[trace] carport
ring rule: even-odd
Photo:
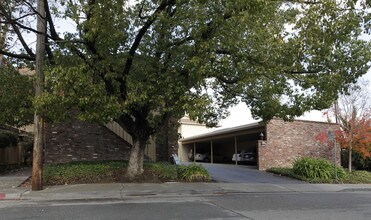
[[[197,153],[210,153],[210,160],[211,163],[217,162],[228,163],[232,163],[232,156],[242,151],[254,153],[258,161],[259,159],[258,151],[259,141],[266,139],[266,125],[262,122],[257,122],[251,124],[229,128],[216,130],[212,132],[194,136],[185,138],[180,140],[179,149],[179,153],[181,161],[184,162],[190,161],[189,156],[193,154],[193,161]],[[240,162],[233,161],[236,165]],[[223,161],[219,159],[223,157]]]

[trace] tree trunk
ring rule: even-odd
[[[143,170],[144,154],[144,150],[146,145],[146,141],[143,141],[133,140],[133,145],[131,149],[131,152],[129,162],[127,169],[127,177],[131,180],[135,179],[137,177],[143,173],[144,169]]]
[[[44,143],[43,116],[42,112],[36,112],[34,118],[35,133],[34,136],[33,160],[32,175],[32,190],[37,191],[43,188],[42,182],[43,168],[43,149]],[[36,55],[36,75],[35,96],[37,97],[43,94],[44,78],[43,69],[45,53],[45,36],[46,28],[44,0],[38,0],[38,8],[37,8],[39,15],[37,18],[37,29],[40,34],[37,34]]]
[[[353,140],[353,130],[352,130],[354,127],[354,123],[353,123],[350,128],[349,131],[350,129],[350,136],[349,134],[350,138],[349,144],[348,159],[348,171],[351,172],[352,170],[352,156]],[[353,119],[352,121],[354,121]]]
[[[352,142],[351,140],[349,144],[348,159],[348,171],[351,172],[352,170]]]

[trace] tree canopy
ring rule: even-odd
[[[21,75],[17,70],[16,72],[13,68],[3,67],[0,70],[0,124],[5,124],[14,126],[18,127],[31,124],[32,123],[33,115],[32,101],[33,93],[33,81],[31,76],[25,75]]]
[[[143,150],[148,139],[164,122],[167,117],[181,117],[186,111],[191,118],[213,125],[226,114],[226,109],[240,100],[246,103],[254,117],[268,120],[277,117],[291,119],[309,110],[328,108],[340,92],[346,92],[349,84],[368,71],[370,63],[370,43],[359,38],[368,26],[368,3],[364,0],[310,0],[306,1],[294,0],[281,1],[277,0],[144,0],[140,1],[92,0],[62,1],[46,1],[46,21],[48,25],[47,42],[47,77],[48,93],[36,103],[44,107],[49,114],[59,118],[71,106],[80,108],[80,119],[101,121],[115,120],[132,135],[134,143],[129,164],[130,175],[134,176],[142,172]],[[0,48],[0,53],[16,59],[18,63],[27,64],[35,59],[34,51],[25,43],[25,32],[36,33],[30,21],[35,15],[33,1],[2,1],[0,9],[2,24],[9,28],[5,47]],[[56,30],[55,20],[73,23],[77,31],[60,33]],[[9,47],[17,44],[16,48]]]

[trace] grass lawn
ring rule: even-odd
[[[268,172],[275,173],[275,174],[289,177],[305,181],[311,183],[332,183],[353,184],[370,184],[371,182],[371,172],[365,171],[354,171],[350,172],[350,173],[346,171],[346,174],[344,178],[338,179],[338,181],[337,181],[333,179],[309,179],[301,176],[294,173],[292,168],[281,167],[279,168],[271,168],[266,171]]]

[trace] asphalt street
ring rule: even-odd
[[[153,197],[143,197],[118,199],[58,201],[41,201],[37,202],[27,201],[4,201],[0,202],[0,207],[1,219],[90,219],[209,219],[305,219],[328,219],[345,220],[352,219],[367,220],[371,219],[371,191],[359,191],[361,192],[311,193],[245,193],[218,195],[189,196]]]

